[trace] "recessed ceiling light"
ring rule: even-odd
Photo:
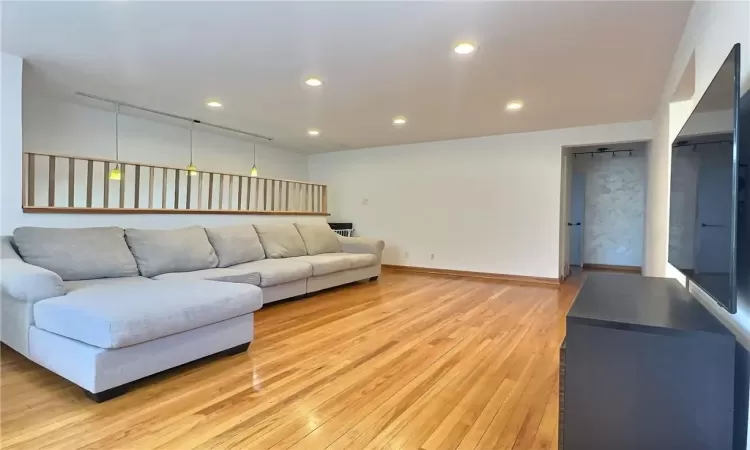
[[[506,110],[511,111],[517,111],[523,108],[523,102],[519,100],[513,100],[515,101],[511,101],[506,104]]]
[[[307,133],[311,136],[318,136],[320,133],[320,131],[316,129],[308,129]]]
[[[313,77],[312,77],[305,80],[305,84],[312,87],[318,87],[322,85],[323,83],[321,79]]]
[[[395,125],[402,125],[406,124],[407,120],[404,116],[396,116],[398,117],[394,117],[392,122],[394,126]]]
[[[224,105],[218,101],[208,101],[205,105],[211,108],[220,108]]]
[[[457,44],[454,48],[454,52],[458,54],[465,55],[471,54],[475,51],[476,47],[472,44],[468,42],[464,42]]]

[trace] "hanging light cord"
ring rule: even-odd
[[[253,145],[253,157],[254,155],[253,163],[253,167],[255,167],[256,163],[256,146],[254,142]]]
[[[115,128],[116,140],[115,144],[116,154],[116,159],[118,166],[119,164],[119,115],[120,107],[119,103],[115,103]]]

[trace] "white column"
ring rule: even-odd
[[[22,217],[22,128],[22,79],[23,59],[17,56],[5,53],[0,53],[1,72],[0,77],[0,234],[11,234],[14,228],[21,224]]]

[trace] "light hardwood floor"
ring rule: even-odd
[[[526,286],[477,279],[385,272],[378,281],[339,288],[304,299],[267,306],[256,314],[256,339],[246,354],[200,361],[138,382],[129,394],[102,404],[92,403],[75,385],[31,363],[3,345],[1,359],[1,432],[3,448],[104,449],[196,448],[281,449],[557,449],[558,391],[558,348],[564,334],[564,317],[580,283],[576,277],[560,287]]]

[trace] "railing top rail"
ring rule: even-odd
[[[33,151],[24,151],[24,154],[49,157],[73,159],[77,160],[121,164],[162,169],[188,171],[185,167],[166,166],[128,161],[107,159],[94,157],[44,153]],[[218,175],[254,178],[261,180],[279,181],[283,182],[316,186],[327,186],[327,185],[313,182],[274,178],[258,177],[252,177],[248,174],[227,173],[223,172],[198,170],[197,172]]]
[[[48,206],[23,206],[23,212],[28,213],[53,213],[108,214],[118,215],[127,214],[150,214],[213,215],[278,215],[301,216],[329,216],[329,213],[320,211],[305,211],[255,210],[203,209],[172,209],[150,208],[132,208],[128,207],[122,208],[82,207]]]

